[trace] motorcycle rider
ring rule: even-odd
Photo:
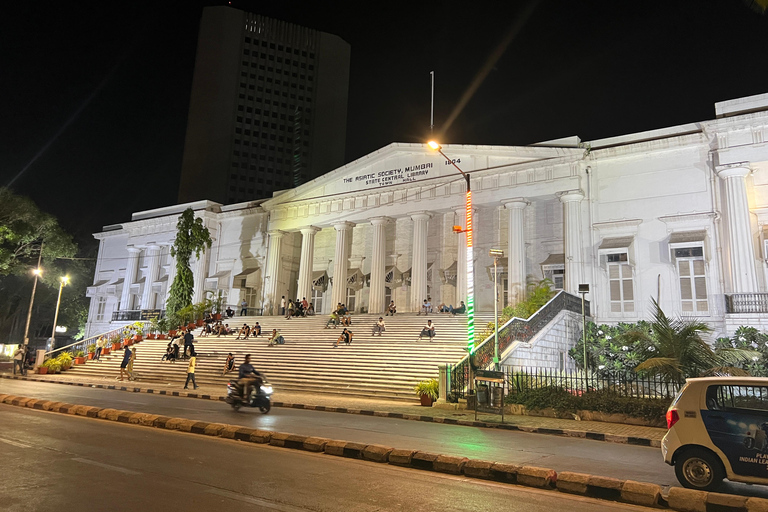
[[[241,387],[241,400],[246,401],[250,394],[250,390],[251,386],[261,379],[260,375],[250,363],[250,353],[245,356],[244,362],[239,366],[238,379],[238,383]]]

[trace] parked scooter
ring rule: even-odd
[[[236,380],[230,380],[227,386],[227,395],[225,401],[236,411],[243,406],[259,408],[260,412],[264,414],[268,413],[271,408],[271,396],[273,392],[273,388],[262,374],[261,379],[257,379],[250,391],[250,396],[245,400],[241,399],[242,389],[242,385]]]

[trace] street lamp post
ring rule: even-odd
[[[495,370],[498,371],[500,366],[499,353],[499,336],[498,313],[498,271],[497,266],[498,258],[503,257],[504,252],[500,249],[495,249],[491,248],[489,252],[491,257],[493,257],[494,261],[494,323],[495,327],[494,344],[494,362]]]
[[[55,342],[55,338],[56,326],[58,318],[62,292],[64,285],[68,284],[69,278],[68,276],[63,276],[65,277],[60,278],[60,285],[56,307],[51,337],[46,351],[51,351]]]
[[[470,177],[456,165],[455,161],[450,159],[443,153],[442,148],[438,142],[434,141],[430,141],[426,144],[432,149],[440,153],[446,160],[450,164],[459,171],[466,181],[466,218],[464,230],[454,228],[454,232],[466,232],[467,285],[467,318],[468,344],[467,348],[470,354],[474,351],[475,346],[474,319],[474,279],[473,236],[472,213],[472,199],[470,181]]]
[[[42,270],[40,267],[42,251],[41,251],[38,262],[37,268],[33,270],[34,278],[32,291],[30,299],[24,334],[23,342],[25,346],[29,343],[28,333],[30,325],[31,320],[31,316],[36,292],[36,287],[38,279],[42,272]]]
[[[582,297],[582,310],[583,330],[582,334],[583,350],[584,361],[583,362],[583,366],[585,378],[586,378],[588,365],[587,358],[586,330],[586,324],[585,301],[585,296],[589,291],[589,284],[579,284],[578,291]]]

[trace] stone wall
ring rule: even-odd
[[[502,365],[546,368],[560,370],[572,370],[576,369],[575,362],[568,356],[568,351],[576,345],[582,333],[582,315],[568,311],[561,311],[543,330],[536,335],[530,343],[516,342],[501,356]]]

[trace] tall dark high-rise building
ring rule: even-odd
[[[226,204],[272,196],[274,191],[292,188],[344,164],[350,53],[350,45],[337,36],[227,7],[218,6],[204,8],[201,21],[191,95],[179,193],[179,202],[209,199]]]

